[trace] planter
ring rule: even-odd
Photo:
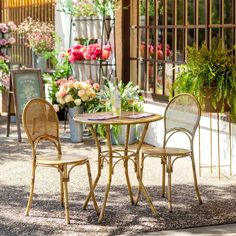
[[[73,18],[74,24],[73,22],[75,32],[75,36],[78,38],[81,38],[86,39],[84,38],[93,39],[103,39],[101,38],[107,39],[109,35],[111,30],[110,21],[110,16],[106,16],[105,18],[98,16],[78,16],[80,17],[75,17]]]
[[[70,138],[71,142],[75,143],[84,141],[83,140],[83,125],[79,123],[74,121],[73,118],[76,114],[82,114],[83,112],[83,107],[81,106],[75,106],[77,107],[69,108],[68,110],[69,118],[70,134]]]
[[[222,112],[222,108],[223,106],[223,111],[228,111],[230,110],[230,106],[227,103],[227,101],[222,99],[222,100],[216,103],[216,107],[213,107],[212,102],[212,98],[209,96],[205,98],[202,105],[202,110],[206,112],[213,113],[220,113]]]
[[[117,138],[115,138],[112,129],[111,132],[111,141],[113,145],[124,145],[126,140],[126,127],[128,126],[124,125],[121,125],[120,127],[120,131]],[[131,125],[130,127],[130,131],[128,144],[132,144],[135,143],[136,138],[135,131],[135,125]]]
[[[40,68],[42,73],[44,73],[46,71],[47,67],[47,59],[44,57],[40,55],[33,54],[33,67],[36,68]]]
[[[232,96],[230,103],[231,107],[230,118],[231,116],[231,121],[234,123],[236,123],[236,96]],[[235,92],[234,94],[236,94]]]
[[[73,24],[75,28],[75,34],[77,38],[87,38],[87,18],[90,18],[88,17],[78,16],[80,17],[75,17],[73,18],[74,22]]]
[[[71,64],[72,66],[73,76],[79,81],[93,80],[95,82],[99,81],[100,75],[100,71],[99,69],[100,63],[101,62],[93,60],[95,61],[87,61],[76,63]],[[103,74],[103,76],[107,76],[107,74]],[[107,71],[106,69],[103,70]]]
[[[214,87],[206,88],[204,87],[202,91],[204,91],[204,94],[202,94],[202,97],[206,96],[205,97],[202,102],[201,107],[203,111],[211,113],[221,113],[223,108],[223,112],[225,111],[229,111],[230,109],[229,105],[228,105],[226,100],[222,99],[221,100],[217,102],[215,108],[212,104],[212,99],[214,96],[214,92],[216,88]]]

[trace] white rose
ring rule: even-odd
[[[53,107],[56,113],[57,112],[60,110],[58,105],[57,104],[53,104]]]
[[[66,103],[73,102],[74,100],[72,96],[70,95],[66,95],[65,100]]]
[[[64,105],[65,103],[65,99],[58,97],[57,100],[58,103]]]
[[[81,104],[81,99],[75,99],[74,102],[76,106],[80,106]]]

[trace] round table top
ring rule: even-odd
[[[122,124],[126,125],[131,124],[138,124],[154,122],[162,119],[163,117],[162,115],[144,112],[121,112],[121,116],[113,116],[111,112],[99,112],[97,113],[91,113],[79,114],[74,117],[74,121],[86,124],[105,124],[109,125]]]

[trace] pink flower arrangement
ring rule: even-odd
[[[3,34],[14,32],[17,30],[16,24],[15,26],[14,22],[10,21],[6,24],[7,23],[0,23],[0,32],[5,33]]]
[[[26,36],[25,37],[27,41],[26,46],[27,46],[33,50],[37,55],[41,55],[47,52],[51,52],[55,47],[55,37],[56,37],[54,25],[44,22],[40,22],[29,17],[23,21],[19,26],[18,29],[18,33],[24,36]]]
[[[15,43],[16,41],[14,37],[11,37],[7,39],[0,39],[0,47],[8,47]]]
[[[79,44],[75,46],[69,49],[68,49],[67,53],[63,53],[61,57],[68,56],[70,62],[72,63],[79,62],[85,60],[108,60],[111,54],[111,46],[109,45],[104,45],[102,48],[100,44],[91,44],[87,46],[81,45]]]
[[[91,101],[96,98],[96,93],[98,92],[100,88],[99,84],[95,83],[91,83],[91,81],[82,82],[78,81],[72,77],[71,76],[68,80],[66,79],[62,79],[55,81],[58,86],[58,91],[56,94],[57,103],[61,106],[64,107],[64,106],[71,107],[77,106],[84,105],[88,102]]]
[[[5,60],[4,59],[0,59],[0,91],[2,91],[9,90],[10,86],[10,74],[8,65],[7,65]]]

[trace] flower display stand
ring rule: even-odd
[[[83,106],[76,106],[72,108],[70,108],[68,109],[69,119],[70,134],[70,138],[71,142],[75,143],[84,141],[83,140],[83,125],[79,123],[74,121],[73,117],[77,114],[82,114],[84,109],[83,110]]]
[[[108,16],[98,17],[100,16],[81,16],[79,17],[72,17],[71,20],[70,39],[72,34],[72,25],[73,27],[74,34],[73,44],[76,44],[76,41],[85,40],[88,42],[92,41],[100,45],[101,49],[105,45],[111,46],[111,50],[110,57],[106,60],[86,60],[70,64],[72,65],[73,75],[80,81],[91,80],[100,84],[102,84],[102,78],[105,77],[109,80],[110,78],[115,76],[116,71],[115,54],[115,18]]]

